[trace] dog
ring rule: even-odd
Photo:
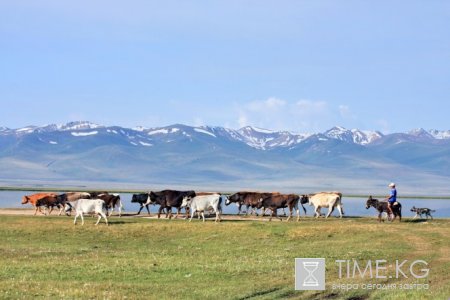
[[[435,212],[435,210],[432,210],[428,208],[416,208],[414,205],[413,208],[412,207],[411,212],[415,212],[416,214],[413,219],[420,217],[422,220],[422,214],[425,214],[427,220],[429,216],[432,220],[433,218],[430,212]]]

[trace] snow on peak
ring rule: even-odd
[[[91,131],[89,132],[71,132],[71,135],[74,136],[78,137],[87,136],[94,135],[98,134],[98,131]]]
[[[422,128],[418,128],[414,129],[408,132],[409,135],[418,136],[424,136],[429,137],[432,135],[429,132]]]
[[[164,128],[162,129],[158,129],[150,131],[146,134],[150,135],[163,134],[168,134],[169,132],[169,130]]]
[[[142,126],[141,126],[137,126],[131,129],[137,131],[142,132],[147,130],[150,129]]]
[[[105,127],[88,121],[74,121],[76,122],[71,122],[61,125],[57,125],[58,129],[63,131],[76,130],[95,129]]]
[[[212,136],[216,138],[217,136],[214,134],[204,129],[200,128],[194,128],[194,131],[205,134]]]
[[[429,133],[436,139],[450,139],[450,130],[441,131],[432,129],[433,130],[429,130]]]
[[[31,133],[38,127],[34,126],[26,126],[28,127],[24,127],[16,130],[17,133]]]

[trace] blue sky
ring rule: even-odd
[[[0,125],[12,128],[80,120],[88,120],[106,125],[155,127],[176,123],[223,126],[237,128],[246,125],[303,132],[323,131],[334,125],[387,132],[406,131],[413,128],[450,129],[450,2],[445,1],[126,1],[11,1],[0,1]]]

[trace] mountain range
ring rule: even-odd
[[[321,133],[296,133],[285,131],[275,131],[248,126],[237,130],[222,127],[175,125],[153,128],[136,127],[104,126],[85,121],[57,125],[32,126],[16,129],[0,127],[0,183],[4,185],[41,185],[80,186],[93,188],[110,187],[131,188],[191,188],[207,190],[233,191],[242,189],[291,191],[300,193],[322,190],[341,190],[345,193],[385,193],[389,182],[396,181],[405,194],[434,195],[447,195],[450,191],[450,130],[434,130],[417,129],[402,133],[384,134],[378,131],[351,130],[337,126]]]

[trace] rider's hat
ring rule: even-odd
[[[395,183],[392,182],[387,186],[391,187],[395,187]]]

